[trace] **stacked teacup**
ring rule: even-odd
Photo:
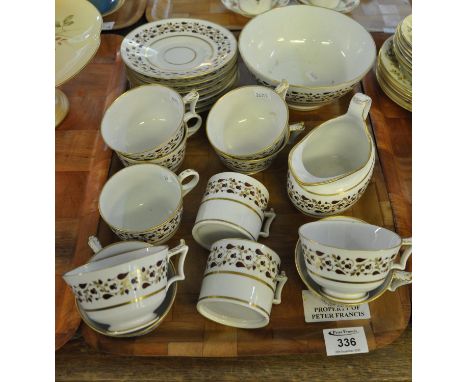
[[[159,164],[175,172],[180,167],[184,159],[187,139],[201,127],[202,119],[195,111],[198,96],[198,92],[191,92],[183,98],[173,89],[160,85],[146,85],[128,91],[116,99],[106,111],[101,124],[101,133],[107,145],[115,151],[122,162],[126,166],[145,163]],[[189,105],[190,111],[185,112],[185,105]],[[189,128],[189,120],[196,121]]]
[[[182,239],[180,245],[172,249],[167,246],[155,246],[142,242],[125,242],[115,243],[98,251],[96,255],[86,264],[67,272],[63,277],[75,295],[78,308],[81,315],[91,328],[103,334],[116,337],[123,336],[137,336],[154,329],[167,312],[159,312],[161,306],[166,310],[170,309],[170,304],[163,304],[171,292],[171,285],[178,281],[185,279],[183,268],[188,247]],[[176,273],[171,262],[171,258],[179,254],[178,269]]]
[[[278,255],[267,246],[256,242],[259,237],[268,237],[270,226],[276,215],[273,210],[267,211],[269,192],[263,184],[250,176],[234,172],[223,172],[210,177],[200,206],[192,232],[194,239],[203,247],[210,250],[197,307],[200,314],[216,322],[235,327],[248,328],[262,327],[268,324],[272,305],[281,303],[281,291],[287,278],[279,269],[281,261]]]
[[[288,121],[289,117],[288,107],[284,99],[289,86],[284,80],[275,90],[260,86],[244,86],[231,91],[219,99],[211,109],[207,119],[206,129],[208,138],[216,153],[225,166],[234,171],[246,174],[253,174],[267,169],[275,158],[296,135],[304,129],[303,123],[289,125]]]

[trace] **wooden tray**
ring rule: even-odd
[[[270,324],[263,329],[245,330],[223,326],[207,320],[195,310],[208,252],[198,245],[191,236],[191,231],[208,178],[217,173],[228,170],[222,165],[207,140],[203,127],[189,142],[186,157],[181,169],[192,168],[200,172],[200,183],[184,200],[184,213],[180,229],[168,244],[173,247],[183,237],[190,248],[185,265],[186,280],[180,283],[175,302],[171,311],[158,329],[144,337],[129,339],[118,339],[101,336],[83,324],[82,333],[86,342],[95,349],[115,354],[126,355],[224,357],[274,354],[285,354],[311,352],[325,353],[322,330],[326,328],[356,326],[364,326],[371,350],[384,346],[399,337],[408,324],[411,308],[408,287],[401,287],[395,293],[387,292],[379,299],[370,303],[371,319],[366,320],[305,324],[301,292],[306,288],[298,276],[294,262],[294,250],[299,226],[313,219],[298,212],[289,200],[286,192],[287,150],[281,153],[269,170],[253,175],[269,189],[271,205],[278,214],[271,228],[270,238],[260,240],[278,253],[282,260],[282,267],[289,278],[284,288],[282,304],[273,307]],[[361,199],[347,214],[387,228],[394,229],[392,210],[380,163],[377,161],[372,181]],[[348,94],[337,102],[313,112],[290,112],[290,122],[306,121],[307,131],[324,121],[345,113],[352,95]],[[103,222],[99,228],[98,236],[105,245],[117,240]],[[242,84],[254,82],[244,65],[240,63]],[[114,157],[111,174],[122,167]],[[375,105],[370,113],[375,112]]]
[[[79,325],[80,318],[75,308],[74,297],[70,290],[60,276],[67,271],[85,262],[89,256],[87,241],[88,236],[95,233],[99,220],[99,214],[97,208],[97,197],[107,177],[112,153],[105,145],[99,132],[100,122],[104,111],[113,100],[124,91],[126,85],[124,66],[119,53],[122,37],[114,35],[102,35],[101,44],[97,54],[81,73],[62,87],[70,102],[70,112],[55,132],[56,168],[56,234],[55,319],[56,323],[55,334],[56,349],[60,348],[72,337]]]
[[[114,22],[113,28],[110,30],[116,30],[125,28],[130,26],[138,22],[143,15],[145,11],[147,0],[125,0],[124,5],[119,10],[112,14],[103,18],[103,22]]]

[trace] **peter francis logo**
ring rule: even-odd
[[[346,336],[354,334],[356,334],[359,332],[355,329],[337,329],[333,330],[329,330],[328,333],[329,335],[336,336]]]

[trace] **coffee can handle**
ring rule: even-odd
[[[88,244],[94,253],[95,254],[102,250],[102,246],[99,240],[96,236],[92,235],[93,236],[89,236],[88,240]]]
[[[273,304],[280,304],[281,302],[281,296],[283,288],[285,284],[288,279],[284,271],[280,271],[282,272],[276,277],[275,281],[277,282],[276,287],[274,294]]]
[[[181,185],[182,191],[182,197],[183,197],[194,188],[197,184],[199,180],[199,175],[197,171],[190,169],[188,169],[183,171],[177,176]],[[184,180],[189,177],[193,177],[189,182],[184,184]]]
[[[289,88],[289,83],[284,79],[282,79],[279,85],[278,84],[274,90],[283,100],[285,99],[287,92]]]
[[[259,234],[260,237],[269,237],[269,232],[271,224],[277,215],[275,213],[272,207],[269,211],[264,212],[264,216],[263,225],[261,232]]]
[[[402,243],[401,247],[407,247],[401,256],[400,262],[392,264],[391,268],[389,269],[397,270],[401,270],[401,271],[405,270],[407,261],[412,253],[412,238],[404,238],[403,240],[402,238]]]
[[[177,274],[169,279],[166,286],[166,292],[172,283],[183,280],[185,279],[184,266],[185,261],[188,251],[189,247],[185,243],[184,239],[180,239],[180,244],[169,251],[167,257],[167,262],[169,262],[171,257],[178,255],[180,255],[179,259],[178,264]]]
[[[289,125],[289,129],[290,135],[288,142],[288,144],[293,144],[297,138],[297,136],[303,132],[305,128],[305,123],[303,122],[299,122],[294,124]]]
[[[412,273],[410,272],[402,271],[398,270],[394,270],[392,274],[392,278],[387,288],[389,290],[393,292],[394,291],[401,286],[409,284],[413,283],[412,282]]]
[[[202,118],[196,111],[196,105],[198,101],[199,97],[199,92],[193,90],[183,97],[183,101],[184,105],[190,103],[190,111],[185,113],[183,119],[186,125],[190,119],[195,118],[197,119],[196,123],[193,126],[187,127],[187,137],[191,136],[197,132],[201,126],[202,122]]]

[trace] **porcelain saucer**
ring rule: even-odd
[[[407,284],[411,281],[411,275],[409,272],[399,271],[394,271],[388,276],[382,285],[368,293],[367,297],[358,301],[354,300],[345,300],[336,298],[325,294],[319,285],[308,274],[299,239],[295,248],[295,260],[296,268],[301,279],[310,291],[323,298],[331,303],[345,305],[358,305],[371,302],[371,301],[375,300],[388,290],[394,291],[397,288],[402,285]]]
[[[80,308],[79,304],[75,301],[77,309],[82,319],[90,328],[99,333],[106,336],[122,338],[135,337],[144,335],[156,329],[163,321],[171,309],[175,299],[177,291],[177,283],[173,283],[169,288],[165,297],[162,303],[154,312],[156,317],[144,324],[124,331],[108,331],[108,325],[99,323],[90,319],[84,311]],[[174,266],[171,261],[169,261],[168,278],[173,277],[176,273]]]

